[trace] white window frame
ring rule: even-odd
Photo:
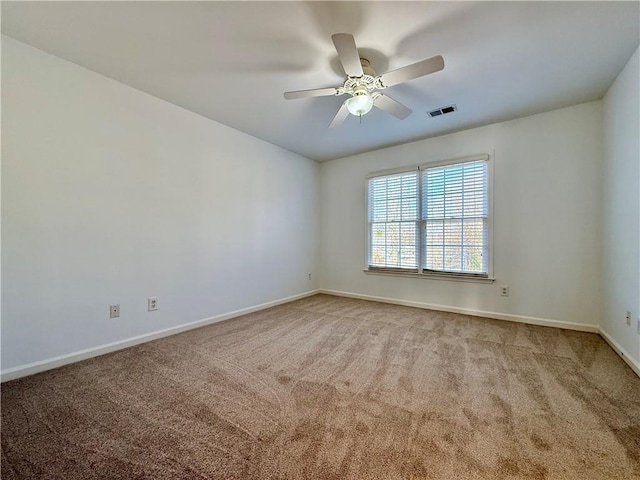
[[[414,166],[374,172],[366,176],[365,183],[365,266],[364,273],[378,275],[403,276],[430,279],[490,283],[494,281],[493,274],[493,160],[490,154],[477,154],[426,163]],[[417,171],[420,178],[422,170],[437,167],[472,162],[474,161],[485,161],[487,166],[487,233],[488,237],[486,253],[488,257],[486,261],[487,271],[486,275],[482,274],[456,272],[424,271],[423,266],[423,259],[422,210],[422,179],[418,181],[418,213],[420,233],[418,237],[418,265],[417,272],[391,268],[369,268],[369,263],[371,248],[369,217],[369,195],[368,186],[370,178]]]
[[[370,226],[368,217],[369,213],[369,199],[368,184],[369,180],[373,178],[397,174],[410,173],[415,172],[417,176],[417,207],[416,234],[419,238],[420,225],[421,221],[420,216],[420,203],[421,199],[420,184],[420,171],[418,166],[413,166],[415,167],[394,169],[377,172],[367,175],[365,191],[366,198],[365,203],[367,209],[365,226],[367,231],[366,236],[366,252],[365,267],[367,271],[386,273],[397,273],[402,274],[406,273],[413,274],[420,272],[420,265],[415,269],[407,269],[388,267],[379,267],[369,268],[369,260],[371,257],[371,247],[372,247]],[[416,256],[419,261],[420,257],[420,242],[418,238],[416,248]]]

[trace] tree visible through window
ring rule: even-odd
[[[372,176],[368,182],[369,214],[369,268],[431,273],[461,274],[486,277],[488,273],[488,184],[487,158],[440,165],[431,167],[427,165],[412,171]]]

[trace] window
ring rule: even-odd
[[[488,155],[443,163],[427,165],[407,171],[375,174],[368,179],[368,269],[372,270],[477,277],[489,277],[489,247]]]
[[[419,208],[418,203],[418,170],[414,171],[376,177],[369,179],[369,234],[370,242],[369,267],[417,271],[418,265]]]

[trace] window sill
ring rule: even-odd
[[[421,273],[389,271],[385,271],[364,269],[363,272],[368,275],[396,276],[414,278],[436,280],[440,280],[460,282],[481,283],[493,283],[496,278],[482,277],[475,277],[462,275],[429,273]]]

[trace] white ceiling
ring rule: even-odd
[[[212,119],[318,161],[322,161],[572,105],[601,98],[640,43],[640,2],[195,2],[2,2],[2,33]],[[353,33],[361,53],[379,74],[438,54],[445,57],[445,70],[388,89],[384,92],[413,109],[414,113],[402,121],[374,108],[360,123],[351,115],[340,128],[326,128],[345,97],[321,97],[285,101],[283,91],[339,86],[344,80],[330,36],[340,32]],[[460,111],[431,119],[425,112],[455,103]]]

